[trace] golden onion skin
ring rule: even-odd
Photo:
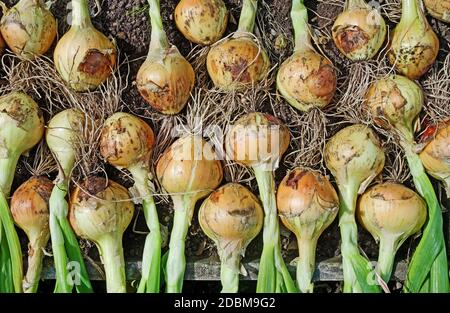
[[[166,51],[156,52],[148,57],[139,70],[137,75],[136,82],[139,92],[149,105],[158,112],[169,115],[174,115],[180,113],[183,109],[188,101],[195,82],[195,74],[191,64],[181,55],[176,47],[173,46]]]
[[[207,58],[207,68],[209,75],[215,86],[224,91],[229,91],[249,88],[265,78],[269,70],[270,62],[266,51],[250,38],[243,35],[242,37],[227,39],[218,43],[210,48]]]
[[[398,247],[410,236],[418,233],[426,221],[427,213],[427,207],[425,201],[414,191],[402,185],[394,183],[383,183],[370,188],[360,197],[357,208],[357,215],[361,223],[372,235],[376,241],[386,236],[392,236],[396,237]]]
[[[127,113],[116,113],[106,120],[103,127],[100,145],[100,152],[107,162],[116,167],[122,169],[138,164],[142,166],[148,167],[151,156],[155,143],[155,139],[153,131],[147,123],[137,117]]]
[[[175,8],[174,17],[176,26],[185,37],[192,42],[202,45],[210,45],[221,39],[227,27],[228,21],[228,11],[223,1],[221,0],[181,0]]]
[[[54,52],[54,60],[56,69],[66,83],[72,88],[77,91],[86,91],[95,89],[101,85],[111,74],[117,62],[117,51],[114,43],[103,34],[93,27],[84,27],[72,26],[69,30],[59,41]]]
[[[57,34],[57,25],[56,20],[50,11],[46,7],[42,0],[21,0],[4,14],[0,22],[0,30],[4,39],[9,47],[15,54],[24,56],[29,58],[33,58],[38,55],[43,55],[50,49]]]
[[[334,96],[337,84],[337,79],[335,70],[332,63],[327,59],[322,56],[311,49],[304,51],[297,51],[281,65],[277,75],[277,88],[290,105],[301,111],[306,112],[314,108],[324,108],[330,103]]]
[[[223,170],[221,162],[217,158],[212,146],[201,137],[188,135],[177,140],[169,148],[160,158],[157,163],[156,170],[157,177],[163,188],[170,194],[187,194],[192,193],[192,202],[194,203],[198,200],[207,196],[213,190],[219,186],[223,177]]]
[[[444,22],[450,23],[450,0],[424,0],[424,3],[430,15]]]
[[[383,45],[387,32],[385,23],[382,16],[375,10],[368,8],[363,8],[359,7],[346,10],[338,16],[333,26],[332,31],[333,39],[338,49],[349,59],[355,61],[368,60],[374,57]]]
[[[287,127],[279,120],[275,117],[268,114],[255,112],[245,115],[235,122],[233,126],[227,134],[225,144],[228,156],[233,160],[241,164],[249,167],[266,166],[269,162],[273,169],[277,167],[282,156],[288,149],[290,142],[290,133]]]
[[[1,55],[4,51],[6,44],[0,32],[0,53]]]

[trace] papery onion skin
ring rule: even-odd
[[[299,110],[304,112],[316,107],[319,108],[324,108],[333,100],[337,85],[337,78],[333,65],[329,60],[318,54],[313,50],[295,52],[292,56],[281,65],[277,77],[277,86],[280,92],[291,105]]]
[[[332,31],[333,39],[338,49],[350,60],[355,61],[369,60],[375,56],[381,48],[384,42],[387,33],[385,21],[378,11],[369,7],[356,7],[343,11],[337,18],[333,26]]]
[[[192,42],[202,45],[209,45],[214,43],[222,37],[227,27],[228,21],[228,11],[223,1],[221,0],[181,0],[175,8],[174,17],[177,27],[186,38]]]
[[[450,0],[424,0],[424,3],[430,15],[444,22],[450,23]]]
[[[139,118],[127,113],[116,113],[107,119],[103,127],[100,145],[100,152],[107,162],[118,168],[122,169],[137,165],[148,167],[152,151],[155,144],[155,139],[153,131],[149,125]]]
[[[169,115],[174,115],[180,113],[186,105],[194,86],[195,80],[195,74],[191,64],[181,55],[176,47],[172,46],[166,51],[161,51],[160,55],[150,55],[138,71],[136,82],[139,91],[142,96],[152,108],[161,113]]]
[[[21,0],[4,14],[0,22],[0,30],[4,39],[10,48],[15,54],[24,56],[30,58],[44,54],[50,49],[57,34],[57,25],[56,20],[50,11],[46,7],[42,0]]]

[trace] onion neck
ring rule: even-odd
[[[8,157],[6,158],[0,159],[0,189],[4,194],[7,198],[10,195],[11,189],[15,174],[15,172],[20,155],[19,153],[13,152],[8,151]]]
[[[317,238],[302,238],[298,237],[297,240],[299,253],[299,257],[297,261],[297,269],[296,273],[297,277],[297,283],[301,292],[304,293],[313,293],[314,286],[312,282],[313,276],[315,269],[315,259],[317,242]]]
[[[150,7],[149,11],[151,22],[151,39],[150,43],[149,54],[156,51],[167,50],[170,46],[165,32],[163,27],[163,23],[160,11],[160,0],[148,0],[149,5]]]
[[[222,293],[237,293],[239,288],[240,260],[241,262],[241,245],[237,245],[235,249],[226,255],[225,256],[223,251],[219,253],[221,261],[221,275]]]
[[[107,293],[126,293],[126,286],[125,263],[123,254],[122,239],[122,234],[118,232],[104,235],[102,239],[97,242],[98,247],[100,252],[101,259],[105,269],[107,289]]]
[[[379,254],[377,263],[376,270],[385,283],[388,283],[391,277],[392,272],[396,253],[399,247],[398,242],[398,236],[390,235],[385,235],[380,238]]]
[[[42,268],[42,263],[44,255],[43,249],[45,249],[49,239],[50,235],[48,230],[38,230],[35,232],[31,232],[28,235],[30,241],[28,255],[28,266],[26,274],[24,280],[23,285],[23,289],[25,293],[36,293],[38,289],[39,282]]]
[[[310,30],[308,22],[308,12],[303,0],[293,0],[292,3],[291,17],[294,29],[295,39],[295,51],[303,51],[312,49]]]
[[[86,28],[93,27],[91,20],[89,9],[88,2],[87,0],[73,0],[71,1],[72,7],[72,27],[76,26],[82,28]]]
[[[400,23],[407,23],[409,24],[413,22],[417,19],[421,17],[422,21],[424,17],[422,10],[420,7],[419,0],[402,0],[402,14]]]
[[[366,2],[367,1],[361,0],[346,0],[344,6],[344,11],[350,10],[353,9],[363,8],[367,8],[368,6]]]
[[[253,33],[254,29],[256,16],[257,12],[257,0],[243,0],[243,4],[238,26],[238,32],[251,33]]]

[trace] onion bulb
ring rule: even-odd
[[[278,168],[280,160],[288,148],[290,141],[290,133],[287,127],[278,119],[270,115],[256,112],[245,115],[236,121],[226,135],[225,144],[227,156],[236,162],[252,168],[256,178],[265,214],[263,236],[264,243],[258,275],[257,292],[265,292],[269,293],[285,291],[290,292],[298,291],[283,260],[281,253],[279,224],[275,193],[274,171]]]
[[[378,261],[376,270],[384,281],[388,283],[390,279],[393,268],[394,259],[397,251],[407,238],[418,233],[426,221],[427,213],[427,209],[425,201],[414,191],[402,185],[394,183],[383,183],[375,186],[366,191],[360,198],[358,203],[357,214],[359,220],[366,230],[370,232],[374,238],[380,244]]]
[[[378,138],[372,130],[365,125],[357,124],[344,128],[330,139],[326,146],[324,157],[327,167],[331,172],[336,180],[340,194],[340,217],[339,222],[342,241],[341,246],[344,274],[344,292],[378,292],[379,288],[367,282],[367,278],[370,274],[371,266],[368,260],[361,255],[357,243],[357,226],[355,216],[357,195],[363,193],[367,187],[382,171],[385,163],[385,155]]]
[[[207,57],[207,69],[210,77],[217,88],[227,91],[249,88],[254,84],[264,79],[269,71],[270,62],[266,52],[262,46],[254,41],[252,34],[255,22],[257,7],[257,0],[243,0],[243,4],[237,32],[232,37],[220,41],[211,47]]]
[[[380,13],[375,9],[371,8],[364,0],[345,0],[344,11],[339,15],[334,23],[332,30],[333,39],[338,49],[349,59],[353,61],[359,61],[368,60],[374,57],[380,50],[385,40],[387,31],[386,25],[384,20]]]
[[[30,58],[34,58],[35,56],[44,54],[50,49],[57,34],[57,25],[56,20],[46,5],[42,0],[20,0],[15,6],[3,12],[3,16],[0,22],[0,30],[3,37],[10,49],[16,54]]]
[[[263,210],[256,196],[246,188],[241,185],[234,183],[230,183],[213,192],[203,203],[199,211],[198,218],[202,229],[208,237],[214,241],[217,247],[221,263],[221,272],[222,292],[229,293],[234,293],[238,292],[240,267],[240,260],[244,255],[248,244],[260,233],[263,223]]]
[[[164,190],[170,194],[173,201],[174,209],[174,222],[170,237],[169,248],[166,270],[166,291],[170,293],[181,293],[186,265],[185,250],[185,240],[193,215],[196,202],[202,198],[207,196],[220,185],[223,177],[223,171],[221,162],[218,159],[212,145],[201,137],[192,135],[187,135],[175,141],[160,158],[157,163],[156,172],[159,181]]]
[[[21,185],[14,193],[11,200],[11,212],[16,225],[20,227],[26,234],[29,240],[28,251],[28,269],[23,281],[23,291],[26,293],[36,293],[38,288],[42,267],[42,262],[44,255],[44,251],[50,237],[49,222],[49,200],[53,186],[53,184],[48,178],[40,176],[41,177],[33,177]]]
[[[71,26],[69,30],[59,41],[54,52],[54,61],[57,71],[65,82],[72,88],[77,91],[86,91],[95,89],[101,85],[111,74],[117,62],[117,52],[115,44],[108,38],[94,27],[91,21],[89,13],[89,9],[87,0],[72,0],[72,15]]]
[[[327,59],[315,51],[311,43],[310,29],[308,23],[308,14],[302,0],[293,0],[292,5],[291,18],[294,26],[295,34],[295,49],[294,54],[283,63],[280,68],[277,77],[277,88],[289,104],[301,111],[308,111],[314,107],[323,108],[331,102],[335,93],[337,84],[337,77],[332,63]]]
[[[138,72],[136,80],[137,87],[141,95],[152,108],[161,113],[171,115],[177,114],[183,110],[189,98],[195,82],[195,75],[191,65],[181,54],[175,45],[170,45],[163,27],[160,11],[160,0],[149,0],[152,31],[149,51],[145,61]]]
[[[5,42],[2,35],[1,34],[0,32],[0,53],[1,55],[4,51],[6,43]]]
[[[98,177],[90,177],[83,182],[82,186],[78,186],[71,195],[70,202],[70,222],[77,235],[83,238],[94,242],[98,248],[105,269],[107,289],[107,293],[126,293],[126,288],[125,263],[123,253],[122,240],[123,234],[129,225],[132,219],[134,211],[134,206],[130,199],[127,189],[113,181]]]
[[[425,7],[426,7],[430,15],[444,22],[450,23],[450,0],[424,0]]]
[[[397,72],[413,80],[417,79],[424,75],[435,62],[439,51],[439,39],[429,24],[418,0],[402,0],[402,16],[400,22],[393,31],[391,36],[390,49],[388,53],[388,58],[391,64],[395,66]]]
[[[318,239],[326,228],[330,226],[338,214],[339,200],[337,193],[327,178],[317,173],[300,168],[296,168],[289,173],[283,180],[278,188],[277,197],[278,212],[284,225],[296,235],[299,252],[299,257],[297,260],[297,284],[301,292],[306,293],[313,293],[313,288],[312,279],[315,268],[315,258],[317,243]]]
[[[223,1],[221,0],[181,0],[175,8],[174,17],[176,25],[180,31],[188,40],[201,45],[209,45],[214,43],[220,39],[226,30],[228,22],[228,11]]]

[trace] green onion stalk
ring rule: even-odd
[[[5,257],[1,257],[3,262],[0,266],[4,274],[1,279],[3,282],[5,290],[13,291],[17,293],[22,292],[23,267],[21,247],[7,199],[10,193],[15,173],[16,166],[21,155],[25,154],[37,144],[38,144],[42,137],[44,132],[44,122],[42,113],[37,104],[32,98],[22,92],[13,92],[0,97],[0,210],[0,240],[1,238],[0,248]],[[9,255],[9,258],[4,258]],[[8,286],[10,282],[12,285]]]
[[[324,158],[326,165],[333,175],[338,186],[340,201],[339,223],[342,243],[341,248],[344,276],[344,293],[369,293],[380,292],[380,288],[374,280],[374,271],[369,261],[360,253],[358,245],[358,233],[355,215],[358,194],[363,193],[367,187],[382,171],[385,163],[385,155],[378,137],[368,126],[357,124],[344,128],[330,139],[326,146]]]
[[[103,127],[101,139],[100,150],[103,157],[108,163],[119,169],[127,169],[133,176],[135,183],[133,190],[133,195],[138,197],[140,202],[142,198],[142,205],[147,224],[150,231],[146,238],[143,255],[142,266],[142,277],[138,288],[138,292],[158,293],[160,288],[161,250],[162,240],[160,226],[156,207],[153,196],[151,177],[150,164],[153,148],[155,144],[155,139],[153,131],[149,125],[139,118],[127,113],[116,113],[106,120]]]
[[[406,156],[417,191],[426,201],[428,208],[428,221],[421,240],[410,262],[404,288],[405,292],[449,292],[448,262],[446,252],[443,228],[443,220],[441,208],[430,180],[426,173],[424,166],[417,152],[414,137],[415,130],[424,101],[424,96],[420,87],[408,78],[397,75],[378,80],[371,85],[366,95],[365,105],[374,120],[379,126],[391,131],[397,136]]]
[[[240,118],[229,131],[226,137],[226,151],[229,158],[245,166],[251,167],[255,175],[259,188],[259,192],[265,213],[263,233],[263,249],[260,261],[257,286],[257,292],[261,293],[286,292],[298,292],[295,284],[282,257],[281,250],[280,230],[275,192],[274,171],[278,168],[280,160],[288,148],[290,141],[289,129],[276,118],[270,115],[261,113],[251,113]]]
[[[220,185],[223,177],[223,168],[211,144],[201,137],[193,135],[187,135],[175,141],[161,156],[157,164],[156,173],[159,181],[164,190],[169,193],[172,199],[174,208],[174,217],[173,226],[171,232],[166,268],[166,292],[171,293],[180,293],[182,290],[186,264],[185,249],[185,241],[192,218],[194,213],[195,205],[199,200],[206,197],[215,189]]]
[[[68,109],[57,114],[51,119],[48,125],[46,136],[47,144],[55,159],[59,168],[59,174],[52,192],[49,203],[50,217],[49,217],[52,248],[54,260],[56,276],[56,280],[55,293],[71,293],[75,284],[78,293],[89,293],[93,291],[77,239],[72,229],[68,220],[68,204],[66,198],[68,192],[71,175],[75,164],[78,135],[82,130],[85,125],[86,121],[84,114],[77,110],[73,109]],[[74,263],[80,272],[75,273],[75,279],[69,269]]]
[[[336,72],[332,63],[326,58],[316,52],[311,42],[310,28],[308,22],[308,12],[302,0],[293,0],[292,4],[291,17],[294,28],[295,38],[295,45],[294,54],[283,63],[280,68],[277,75],[277,88],[289,104],[301,111],[306,112],[314,108],[324,108],[330,103],[334,96],[336,90],[337,82]]]

